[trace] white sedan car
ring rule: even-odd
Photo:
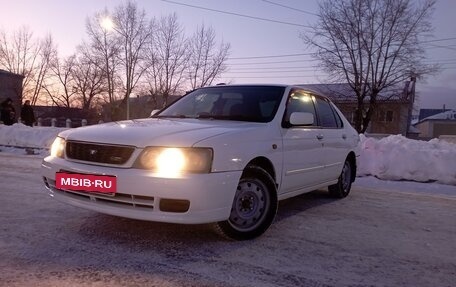
[[[298,86],[274,85],[220,85],[198,89],[188,94],[150,118],[115,122],[68,130],[59,134],[52,146],[51,155],[43,160],[42,171],[45,185],[50,195],[58,200],[76,206],[108,214],[136,219],[176,223],[193,224],[216,222],[215,226],[223,235],[238,240],[254,238],[266,231],[273,221],[278,207],[278,201],[327,186],[331,195],[342,198],[348,195],[356,174],[356,148],[359,141],[359,136],[335,105],[328,98]]]

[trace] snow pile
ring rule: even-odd
[[[456,145],[437,139],[433,139],[428,142],[408,139],[400,135],[389,136],[379,140],[372,138],[368,138],[360,134],[360,157],[358,163],[358,176],[369,175],[375,176],[380,179],[393,180],[409,180],[421,182],[435,181],[446,184],[456,185]]]
[[[422,182],[435,181],[446,184],[456,185],[456,145],[442,140],[434,139],[428,142],[408,139],[399,135],[390,136],[379,140],[360,135],[360,156],[358,160],[358,176],[366,176],[371,175],[383,180],[406,180]],[[67,128],[35,127],[29,127],[22,124],[16,124],[12,126],[0,125],[0,146],[26,147],[48,149],[59,132]],[[9,152],[9,149],[2,147],[3,151]]]
[[[67,128],[43,127],[30,127],[23,124],[18,123],[11,126],[0,125],[0,145],[4,146],[19,147],[40,148],[44,148],[49,149],[58,133],[66,129]]]

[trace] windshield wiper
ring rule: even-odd
[[[156,118],[191,118],[191,117],[181,114],[177,115],[157,115]]]
[[[223,115],[217,115],[206,113],[201,113],[203,114],[199,114],[195,117],[198,119],[229,119],[229,116]]]

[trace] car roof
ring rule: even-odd
[[[225,87],[265,87],[269,86],[274,87],[283,87],[285,88],[290,86],[291,85],[281,84],[226,84],[222,83],[216,85],[204,87],[204,88],[208,88]]]
[[[204,88],[208,88],[229,87],[278,87],[289,88],[293,88],[310,92],[316,95],[321,96],[325,98],[329,98],[325,93],[321,93],[323,92],[316,89],[311,88],[304,86],[299,85],[283,84],[232,84],[226,84],[222,83],[213,86],[201,87]]]

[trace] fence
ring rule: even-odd
[[[64,127],[69,128],[83,126],[87,126],[88,122],[86,119],[77,120],[72,120],[68,118],[64,120]],[[59,120],[56,118],[51,118],[50,121],[50,126],[53,127],[63,126],[62,124],[58,124]],[[38,118],[37,121],[37,126],[48,126],[44,124],[44,120],[42,118]],[[101,121],[100,119],[98,123],[99,124],[103,123],[102,119]],[[19,121],[20,123],[20,118]]]

